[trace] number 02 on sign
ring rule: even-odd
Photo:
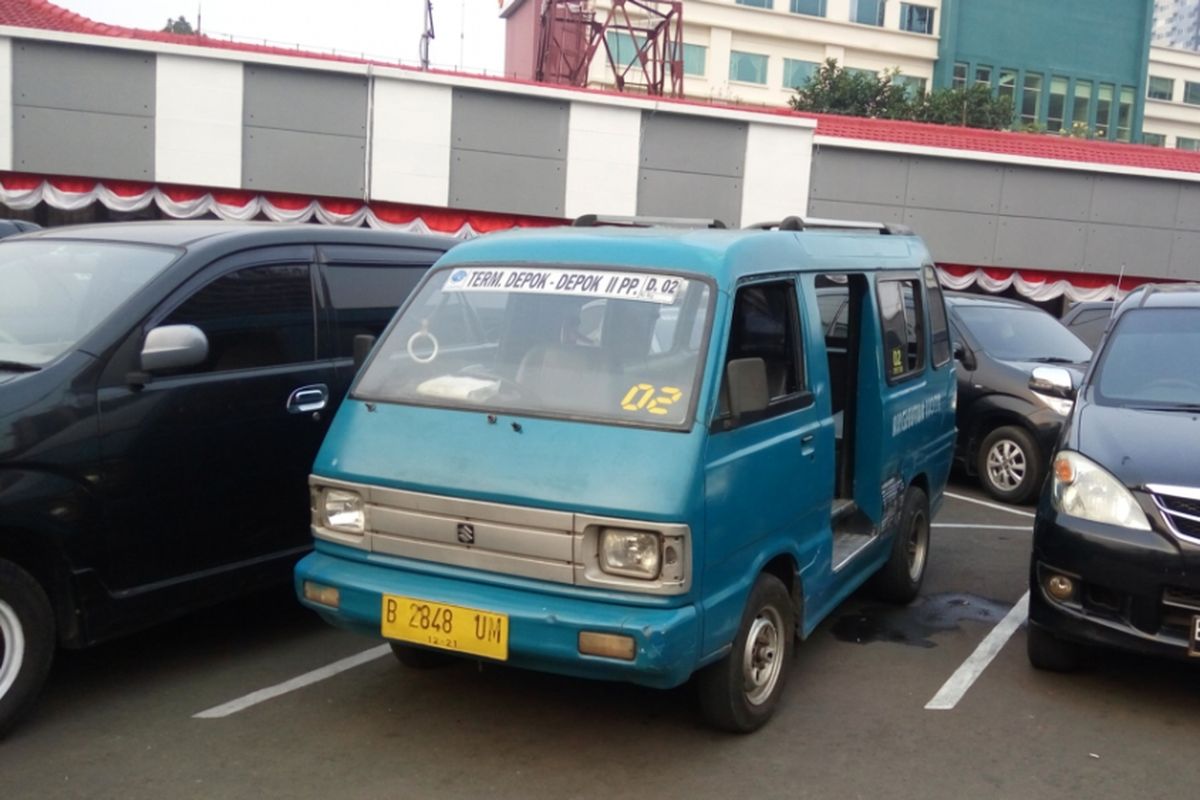
[[[381,633],[384,637],[430,647],[503,661],[508,659],[508,619],[507,615],[413,598],[385,594],[382,598],[381,619]]]

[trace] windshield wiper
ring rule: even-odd
[[[1132,404],[1125,407],[1135,410],[1160,411],[1194,413],[1200,413],[1200,404],[1182,403],[1178,404]]]
[[[1051,356],[1045,356],[1041,357],[1036,357],[1027,359],[1028,361],[1038,363],[1050,363],[1054,364],[1065,363],[1076,363],[1074,359],[1065,357]]]
[[[25,372],[39,371],[42,367],[22,362],[0,360],[0,371]]]

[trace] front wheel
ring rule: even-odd
[[[758,578],[750,594],[730,653],[720,661],[705,668],[697,675],[697,685],[702,712],[709,723],[723,730],[739,733],[748,733],[758,729],[769,720],[775,710],[787,679],[795,638],[795,618],[790,596],[783,583],[774,575],[762,574]]]
[[[0,737],[4,736],[33,705],[49,672],[55,649],[55,622],[50,602],[41,587],[27,572],[9,561],[0,560]]]
[[[1041,449],[1031,435],[1024,428],[1015,425],[998,427],[986,436],[979,447],[977,458],[977,471],[984,490],[995,499],[1010,503],[1025,503],[1039,490],[1045,469]]]
[[[928,559],[930,544],[930,525],[928,499],[924,491],[918,486],[910,486],[906,492],[899,526],[894,537],[889,558],[871,580],[871,588],[880,598],[890,602],[907,604],[917,597],[922,583]]]

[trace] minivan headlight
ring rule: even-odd
[[[326,489],[322,494],[320,509],[324,527],[341,532],[361,534],[365,527],[365,517],[362,497],[356,492],[338,489]]]
[[[661,568],[661,535],[655,532],[638,531],[612,528],[606,528],[601,531],[599,542],[600,567],[604,572],[615,575],[652,580],[659,576]]]
[[[1052,504],[1057,511],[1092,521],[1141,530],[1150,530],[1149,521],[1130,491],[1111,474],[1094,462],[1073,451],[1060,451],[1054,458],[1052,480]]]

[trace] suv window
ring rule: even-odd
[[[335,356],[340,358],[353,357],[353,342],[356,335],[365,334],[379,337],[399,307],[417,285],[426,270],[426,266],[361,265],[329,264],[325,272],[330,299],[337,316],[337,330],[335,342]]]
[[[795,284],[791,280],[746,285],[738,290],[733,310],[729,344],[725,362],[746,358],[762,358],[766,367],[768,389],[771,405],[766,415],[771,416],[792,410],[794,406],[783,401],[797,397],[803,388],[803,358],[799,336],[799,318]],[[723,380],[720,402],[722,415],[728,413],[728,398],[727,385]]]
[[[204,372],[254,368],[310,361],[315,359],[315,331],[313,295],[308,265],[270,265],[245,268],[222,276],[200,289],[163,320],[162,325],[189,324],[199,327],[209,340],[209,355],[205,362],[192,368],[187,372]]]
[[[877,288],[883,337],[884,366],[889,384],[917,374],[924,365],[924,326],[919,287],[916,279],[889,279],[878,281]]]

